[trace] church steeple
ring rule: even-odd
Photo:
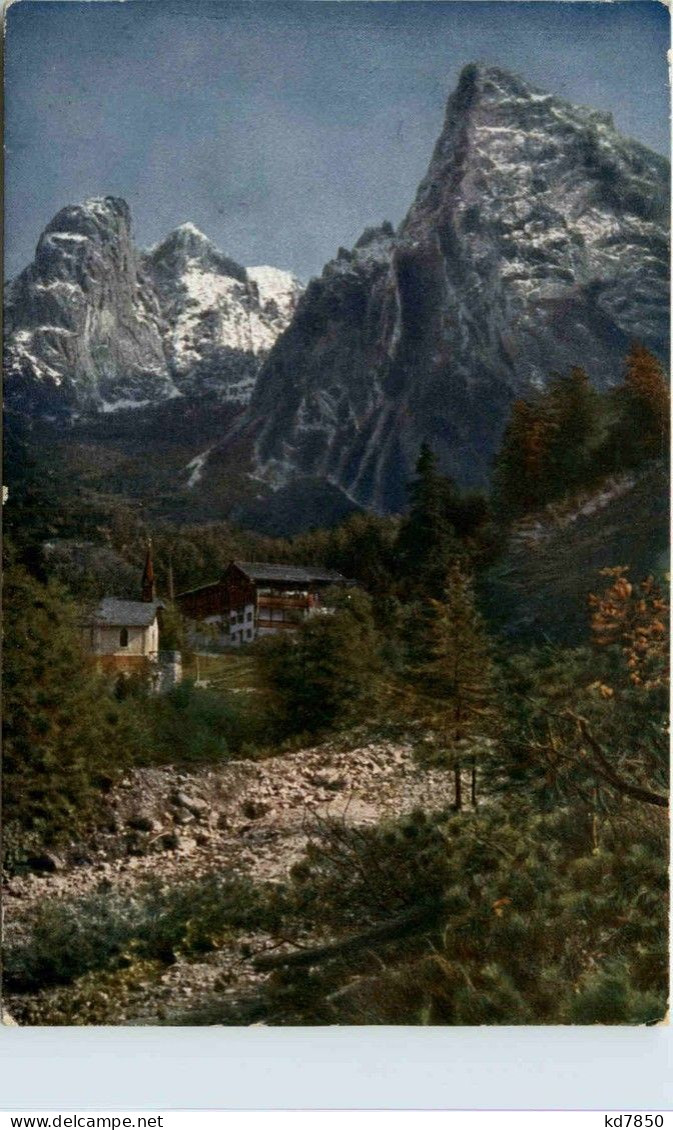
[[[142,602],[151,602],[156,600],[156,587],[152,556],[152,546],[151,539],[148,539],[147,550],[143,575],[142,579],[141,598]]]

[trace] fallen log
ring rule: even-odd
[[[310,966],[332,958],[345,956],[368,948],[374,944],[398,940],[422,928],[430,927],[440,921],[445,911],[445,905],[442,901],[432,904],[413,908],[404,914],[361,933],[337,942],[324,944],[320,946],[281,953],[257,955],[253,960],[253,964],[256,969],[272,969],[285,967]]]

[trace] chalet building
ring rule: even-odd
[[[141,600],[135,601],[104,597],[85,626],[87,649],[102,670],[126,676],[135,673],[149,676],[157,690],[165,690],[181,680],[181,658],[179,653],[160,653],[160,624],[161,612],[165,607],[164,602],[157,600],[151,551],[148,547],[141,587]]]
[[[178,595],[175,602],[186,619],[214,625],[230,646],[238,647],[262,636],[295,629],[300,622],[325,610],[322,595],[330,587],[350,584],[345,577],[333,570],[285,565],[231,561],[221,580]]]

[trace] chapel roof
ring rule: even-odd
[[[165,607],[162,601],[151,601],[147,602],[122,600],[105,596],[94,613],[93,619],[97,624],[119,627],[149,627],[155,620],[158,610]]]

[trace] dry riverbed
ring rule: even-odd
[[[134,895],[148,879],[169,886],[211,874],[247,877],[259,881],[282,881],[303,853],[307,840],[322,818],[333,817],[360,826],[421,808],[430,811],[446,808],[453,800],[452,775],[441,769],[419,768],[409,744],[384,741],[369,742],[350,748],[335,742],[259,761],[237,761],[189,772],[168,768],[135,770],[108,797],[110,829],[87,845],[78,845],[42,864],[54,869],[10,879],[4,897],[6,942],[22,935],[25,918],[33,904],[49,899],[70,900],[93,893]],[[235,937],[198,961],[180,959],[166,967],[149,963],[136,983],[127,977],[120,993],[112,975],[111,992],[102,992],[92,1014],[92,1023],[158,1023],[169,1014],[196,1008],[215,995],[232,1003],[252,990],[262,975],[253,969],[250,956],[277,945],[280,940],[261,933]],[[86,1022],[86,1017],[72,1020],[74,986],[7,998],[6,1005],[19,1023],[40,1023],[41,1015],[52,1014],[64,993],[69,994],[63,1022]]]

